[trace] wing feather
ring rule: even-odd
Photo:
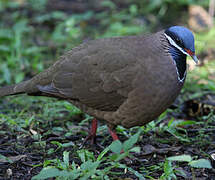
[[[89,42],[85,47],[74,53],[67,54],[64,61],[60,63],[60,65],[54,74],[51,84],[40,86],[38,86],[39,90],[46,93],[55,94],[53,95],[59,94],[59,98],[63,96],[69,99],[77,99],[82,103],[88,106],[96,109],[105,111],[106,110],[111,111],[115,110],[124,102],[132,88],[132,82],[139,68],[137,65],[136,60],[134,55],[130,53],[128,49],[119,45],[120,41],[115,40],[111,39],[104,41],[100,40]]]

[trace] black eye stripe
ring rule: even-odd
[[[174,39],[177,44],[181,44],[182,42],[178,37],[174,37]]]
[[[182,40],[180,38],[176,37],[174,37],[174,40],[176,44],[183,48],[184,48],[184,44]]]
[[[166,30],[168,31],[165,31],[166,34],[171,37],[174,42],[179,46],[182,48],[184,48],[184,43],[182,39],[176,34],[173,32]]]

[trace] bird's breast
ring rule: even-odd
[[[137,123],[137,125],[143,125],[147,123],[156,118],[172,104],[178,95],[184,83],[178,80],[178,75],[176,70],[176,66],[174,62],[169,55],[164,57],[160,56],[159,59],[154,57],[150,58],[153,63],[148,63],[148,65],[142,73],[140,73],[134,83],[134,87],[136,87],[136,92],[133,94],[137,94],[139,99],[138,100],[141,105],[140,119]]]

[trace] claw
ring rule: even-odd
[[[91,129],[90,130],[89,134],[84,140],[80,148],[81,148],[85,145],[88,140],[90,140],[90,144],[93,145],[96,143],[96,136],[97,126],[98,122],[97,119],[94,118],[92,121]]]

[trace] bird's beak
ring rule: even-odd
[[[195,54],[195,53],[191,51],[192,50],[185,49],[188,54],[189,54],[196,64],[198,64],[198,59]]]
[[[191,56],[195,63],[198,64],[198,59],[195,54]]]

